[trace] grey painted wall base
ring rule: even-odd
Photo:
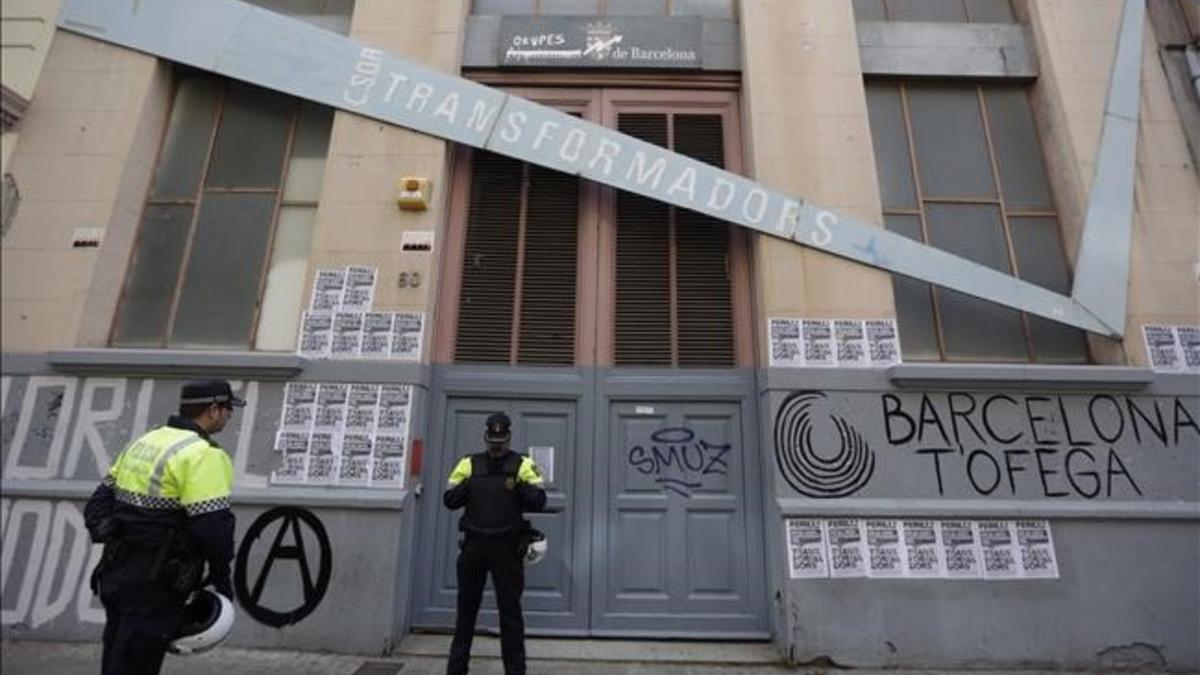
[[[1123,655],[1140,655],[1141,662],[1127,665],[1194,671],[1199,661],[1197,612],[1200,602],[1197,571],[1200,567],[1200,526],[1182,522],[1103,522],[1051,520],[1061,574],[1058,580],[990,581],[834,580],[789,581],[782,592],[777,609],[787,628],[779,638],[794,663],[825,657],[846,667],[1032,668],[1093,670],[1120,665],[1114,660]]]
[[[373,654],[386,653],[413,624],[441,626],[452,613],[451,524],[438,499],[448,461],[477,447],[480,414],[495,408],[514,412],[518,447],[554,445],[560,474],[550,494],[556,558],[531,576],[531,631],[538,634],[649,635],[619,616],[618,580],[598,577],[626,559],[606,542],[623,511],[606,509],[628,498],[636,510],[670,499],[684,505],[718,495],[716,482],[689,496],[660,494],[648,483],[611,500],[613,481],[652,478],[637,471],[647,458],[631,448],[667,428],[689,427],[709,443],[733,442],[747,488],[740,503],[752,553],[734,573],[763,582],[744,593],[759,614],[740,629],[705,616],[710,633],[771,638],[796,663],[827,657],[837,664],[866,667],[950,668],[1043,666],[1097,669],[1129,657],[1177,670],[1200,668],[1195,636],[1200,630],[1200,484],[1200,397],[1195,376],[1157,374],[1136,369],[904,364],[891,369],[766,369],[759,372],[394,365],[378,377],[419,376],[412,432],[427,441],[421,492],[415,479],[403,491],[266,485],[283,384],[263,374],[288,358],[240,356],[252,402],[234,428],[222,433],[239,473],[234,497],[240,543],[257,515],[279,504],[311,510],[329,533],[333,564],[329,590],[311,615],[291,626],[270,628],[242,612],[233,645]],[[154,357],[122,352],[80,356],[4,355],[2,453],[2,636],[31,639],[95,640],[104,616],[85,583],[98,551],[84,539],[81,508],[105,463],[128,439],[138,416],[158,421],[176,397],[178,372],[155,381],[116,376]],[[788,578],[784,520],[797,517],[1033,518],[1050,520],[1059,566],[1059,579],[1011,581],[795,580]],[[822,453],[837,454],[836,440],[822,435],[835,415],[859,436],[874,458],[870,473],[843,494],[818,498],[799,492],[776,452],[789,442],[778,426],[801,396]],[[284,611],[302,597],[295,559],[276,559],[261,602]],[[302,364],[295,381],[358,381],[364,364]],[[279,529],[269,527],[250,550],[247,567],[255,578]],[[680,615],[666,629],[681,634],[695,629],[697,617]],[[90,361],[88,377],[63,375],[64,363]],[[32,375],[43,388],[37,397],[27,397]],[[310,561],[317,556],[315,541],[303,534]],[[951,448],[939,456],[921,451],[941,444]],[[680,468],[658,464],[658,478]]]
[[[312,612],[297,623],[276,628],[259,622],[246,611],[247,599],[241,596],[235,626],[227,645],[242,647],[380,655],[389,653],[408,630],[409,581],[414,523],[413,510],[321,508],[311,509],[327,533],[331,549],[331,576],[327,590]],[[99,641],[104,623],[103,608],[87,587],[89,574],[97,561],[100,547],[81,542],[83,501],[15,499],[5,492],[5,511],[18,515],[19,540],[30,545],[14,546],[5,556],[7,585],[2,606],[6,615],[0,634],[4,639],[71,641]],[[252,588],[265,569],[266,579],[258,603],[272,611],[287,612],[300,606],[302,597],[300,563],[294,559],[277,558],[267,571],[266,560],[279,526],[268,526],[249,549],[246,584]],[[243,546],[247,529],[269,506],[235,506],[237,525],[236,541]],[[310,576],[314,581],[319,573],[320,548],[310,529],[300,526]],[[285,546],[295,543],[290,531],[280,542]],[[6,551],[11,548],[7,541],[15,533],[5,531]]]

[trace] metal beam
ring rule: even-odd
[[[1097,333],[1116,337],[1120,333],[1097,319],[1078,301],[968,260],[784,194],[750,180],[513,95],[415,64],[364,44],[235,0],[161,0],[131,4],[129,0],[66,0],[58,25],[68,30],[431,135],[510,156],[719,218],[763,233]]]
[[[1140,80],[1145,10],[1145,0],[1126,0],[1112,70],[1100,142],[1076,265],[1072,298],[1090,311],[1114,334],[1121,335],[1125,326],[1129,275],[1140,95]]]

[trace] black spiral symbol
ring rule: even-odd
[[[790,395],[782,402],[775,421],[775,451],[778,468],[789,485],[798,492],[809,497],[823,499],[846,497],[858,491],[870,481],[874,470],[874,455],[859,433],[839,416],[828,414],[840,438],[840,447],[836,455],[829,459],[824,458],[814,450],[812,440],[813,426],[811,415],[814,404],[827,396],[822,392],[801,391]]]

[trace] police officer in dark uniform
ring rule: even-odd
[[[525,675],[526,666],[521,598],[524,588],[524,573],[521,546],[531,526],[522,517],[522,512],[541,511],[547,502],[542,479],[531,459],[510,449],[511,422],[507,415],[500,413],[488,417],[484,437],[488,450],[462,458],[451,473],[442,501],[451,510],[466,507],[458,527],[463,533],[457,564],[458,589],[456,626],[446,671],[448,675],[462,675],[468,672],[471,645],[487,574],[491,573],[498,605],[501,635],[502,658],[506,675]]]
[[[121,452],[85,507],[85,522],[94,540],[105,544],[102,560],[92,576],[93,591],[99,594],[107,616],[103,637],[102,675],[157,675],[169,644],[178,636],[184,623],[184,605],[188,595],[206,583],[232,600],[229,562],[233,555],[235,517],[229,507],[233,473],[229,455],[210,437],[228,424],[234,408],[246,403],[234,395],[228,382],[221,380],[187,382],[182,389],[178,415],[133,441]]]

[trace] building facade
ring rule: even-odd
[[[2,261],[2,625],[5,638],[97,640],[104,616],[85,581],[100,552],[86,540],[81,505],[122,446],[173,410],[181,379],[227,376],[249,402],[221,438],[236,466],[238,646],[386,653],[409,631],[453,626],[456,520],[438,497],[457,458],[480,449],[484,418],[500,410],[514,418],[513,447],[534,456],[548,479],[550,511],[531,518],[550,538],[549,560],[528,572],[525,610],[530,634],[773,641],[788,662],[872,666],[1200,667],[1200,176],[1199,5],[1186,0],[654,0],[226,0],[201,2],[66,1],[4,167],[20,200],[6,198]],[[774,201],[775,190],[819,207],[813,241],[764,233],[811,212]],[[855,252],[822,248],[852,218],[883,234]],[[1076,299],[1086,322],[1043,311],[1032,298],[1045,291]],[[280,59],[310,49],[321,55],[352,54],[341,81],[335,58]],[[232,35],[219,54],[191,34]],[[991,303],[974,292],[982,278],[1000,279]]]

